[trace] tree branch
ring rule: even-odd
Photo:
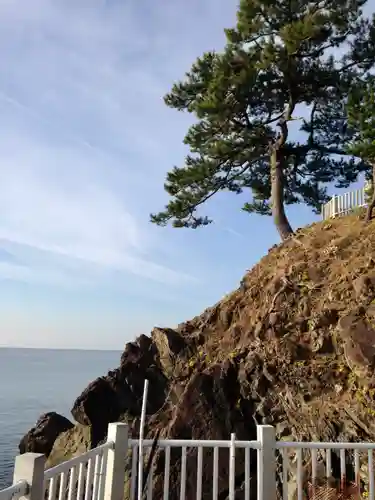
[[[234,118],[232,118],[232,123],[244,129],[250,129],[250,130],[255,127],[263,126],[263,127],[271,124],[278,121],[279,120],[281,120],[285,112],[284,112],[279,115],[275,117],[270,117],[264,121],[263,121],[256,125],[251,123],[248,116],[246,112],[245,111],[244,116],[244,117],[247,123],[245,124],[242,123]]]
[[[220,179],[210,193],[203,197],[198,202],[190,204],[184,211],[190,213],[190,218],[194,218],[193,213],[197,207],[203,204],[207,201],[222,189],[224,188],[227,183],[232,181],[239,177],[249,169],[253,164],[266,158],[266,156],[261,156],[253,160],[246,162],[242,169],[234,174],[230,178],[231,168],[227,173],[223,179]],[[170,221],[175,215],[171,215],[165,219],[166,222]]]
[[[290,146],[292,147],[285,146],[285,149],[290,155],[293,154],[307,155],[311,151],[318,151],[322,153],[329,154],[334,154],[342,156],[353,156],[352,154],[342,149],[334,147],[328,147],[320,145],[315,143],[303,145],[297,146]]]
[[[314,101],[314,104],[313,104],[310,116],[310,132],[308,140],[308,144],[314,144],[314,116],[316,111],[317,105],[317,101]]]

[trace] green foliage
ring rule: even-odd
[[[370,75],[364,84],[358,83],[351,91],[348,101],[348,122],[356,134],[348,148],[351,153],[362,158],[362,159],[370,164],[375,164],[375,78]]]
[[[244,205],[243,210],[267,215],[271,214],[272,169],[271,156],[275,154],[277,166],[282,167],[282,203],[291,204],[304,202],[317,212],[328,198],[324,184],[333,181],[341,188],[356,180],[359,172],[366,170],[367,164],[354,158],[354,152],[347,149],[355,134],[347,125],[346,106],[350,88],[363,77],[373,65],[375,54],[375,20],[363,18],[361,10],[365,0],[325,0],[321,1],[301,0],[240,0],[236,27],[226,30],[227,43],[222,53],[209,52],[198,58],[182,81],[175,83],[170,93],[165,96],[165,102],[169,107],[195,115],[198,121],[188,130],[184,142],[191,149],[182,167],[174,167],[167,175],[165,189],[171,198],[164,211],[151,216],[151,222],[165,226],[170,220],[175,227],[196,227],[211,223],[210,219],[200,214],[199,207],[221,190],[238,194],[249,191],[249,201]],[[293,121],[293,131],[300,131],[293,140],[288,132]]]
[[[372,214],[375,202],[374,194],[375,182],[375,76],[368,74],[366,80],[358,82],[351,90],[349,97],[347,106],[348,116],[348,124],[352,129],[354,134],[351,142],[348,147],[348,152],[361,158],[363,162],[367,165],[366,175],[367,181],[365,188],[365,197],[368,204],[368,209],[366,215],[367,222],[372,218]]]

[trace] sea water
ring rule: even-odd
[[[11,484],[15,457],[18,452],[18,445],[21,438],[35,423],[41,414],[50,411],[56,411],[72,420],[70,411],[75,400],[90,381],[106,373],[119,365],[121,352],[115,351],[54,350],[40,349],[30,349],[0,348],[0,489]]]

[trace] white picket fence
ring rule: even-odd
[[[146,452],[153,444],[152,440],[141,441],[129,438],[127,425],[120,423],[111,423],[108,430],[108,438],[106,443],[82,455],[49,469],[45,470],[45,456],[38,454],[28,453],[16,457],[14,473],[14,484],[0,492],[0,500],[16,500],[20,499],[39,500],[122,500],[126,498],[141,500],[145,489],[147,500],[154,498],[166,500],[170,497],[171,449],[181,449],[179,464],[179,490],[177,494],[180,500],[202,499],[203,489],[210,488],[210,498],[217,499],[219,494],[218,482],[219,478],[219,451],[224,449],[228,450],[228,500],[235,500],[236,455],[244,453],[245,465],[243,499],[250,500],[252,481],[256,481],[256,499],[261,500],[276,500],[277,483],[275,474],[281,470],[282,499],[296,498],[300,500],[315,497],[306,495],[306,463],[310,458],[309,477],[312,484],[332,477],[332,451],[338,449],[341,481],[345,483],[349,458],[353,461],[354,476],[357,480],[357,485],[353,486],[356,495],[350,498],[364,497],[375,500],[373,453],[375,443],[293,442],[275,441],[275,429],[271,426],[257,426],[257,441],[238,441],[233,434],[230,440],[219,441],[201,440],[161,440],[157,442],[158,450],[164,450],[165,462],[163,479],[163,494],[153,495],[152,487],[153,483],[152,467],[144,486],[142,475],[137,474],[137,468],[142,471]],[[187,458],[192,451],[196,451],[196,484],[187,483]],[[206,464],[203,452],[208,449],[214,452],[210,456],[212,468],[212,484],[202,484],[203,471]],[[250,473],[252,450],[257,454],[256,478]],[[131,452],[130,481],[125,482],[128,459]],[[342,496],[332,496],[331,488],[326,495],[318,498],[346,498]],[[358,480],[360,473],[368,478],[361,486]],[[367,455],[365,470],[362,453]],[[140,458],[138,449],[142,450]]]
[[[323,220],[339,216],[346,215],[353,211],[354,209],[366,206],[366,186],[362,188],[355,190],[339,195],[334,195],[329,202],[321,206],[321,212]]]

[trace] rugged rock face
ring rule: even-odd
[[[195,373],[188,383],[174,411],[172,411],[171,421],[164,431],[167,437],[177,436],[182,439],[228,439],[231,433],[235,433],[238,439],[248,440],[253,439],[256,433],[254,420],[245,421],[239,404],[240,398],[240,385],[238,379],[238,367],[233,363],[227,361],[222,363],[214,364],[202,372]],[[212,498],[213,459],[213,449],[204,449],[203,455],[202,498]],[[187,457],[187,468],[186,499],[196,499],[197,471],[197,450],[192,448]],[[221,449],[219,455],[219,478],[218,485],[222,499],[228,495],[228,474],[229,450]],[[179,475],[181,468],[180,456],[178,452],[171,459],[171,485],[169,498],[179,498],[180,489]],[[155,492],[159,491],[162,498],[164,475],[164,458],[161,452],[155,459]],[[242,450],[237,450],[236,472],[237,476],[236,484],[239,489],[244,478],[244,454]]]
[[[21,454],[28,452],[42,453],[48,456],[52,449],[54,442],[60,434],[74,427],[72,423],[65,417],[55,412],[50,412],[42,415],[38,420],[35,425],[21,440],[19,446],[19,450]]]
[[[127,344],[121,359],[120,367],[110,372],[104,377],[99,377],[90,384],[76,400],[72,409],[72,414],[76,421],[83,425],[90,425],[92,429],[92,445],[96,446],[105,436],[109,422],[118,421],[123,414],[135,416],[140,414],[142,403],[144,380],[148,378],[150,387],[147,410],[148,415],[155,413],[161,408],[165,401],[168,389],[168,380],[162,369],[156,347],[149,338],[143,335],[134,342]]]
[[[174,366],[177,358],[188,357],[189,346],[187,342],[181,334],[170,328],[154,328],[151,334],[151,338],[158,354],[161,367],[166,374],[170,377],[173,377]]]
[[[90,427],[79,424],[77,424],[65,432],[61,433],[57,438],[48,457],[46,467],[49,468],[77,456],[81,455],[91,449],[92,445],[91,440],[91,431]]]
[[[365,224],[356,215],[303,228],[289,240],[274,248],[244,277],[239,288],[200,315],[174,329],[155,328],[150,338],[144,335],[125,347],[119,368],[91,383],[74,403],[72,414],[80,424],[92,428],[90,445],[94,446],[104,438],[108,422],[120,420],[128,422],[134,437],[138,432],[144,378],[150,381],[146,437],[228,439],[233,431],[239,439],[256,439],[256,424],[271,424],[275,426],[278,439],[334,441],[375,441],[375,223]],[[180,455],[172,453],[170,499],[179,498]],[[196,455],[192,450],[187,457],[188,488],[186,498],[195,498],[196,475]],[[228,453],[224,450],[220,457],[219,495],[226,499],[228,484]],[[212,461],[207,450],[204,456],[203,499],[211,495]],[[238,453],[236,464],[236,498],[243,498],[244,458]],[[161,491],[164,462],[163,452],[157,452],[155,459],[155,492]],[[59,437],[66,450],[60,458],[66,458],[75,451],[69,432]],[[333,455],[333,470],[338,471],[339,458]],[[348,478],[354,472],[348,465]]]

